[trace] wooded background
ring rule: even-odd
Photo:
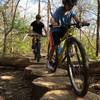
[[[31,38],[29,37],[25,37],[28,32],[29,26],[32,21],[35,20],[36,13],[37,15],[39,12],[42,17],[42,20],[45,24],[47,28],[48,32],[48,37],[46,38],[43,37],[41,41],[42,43],[42,52],[46,52],[47,50],[47,46],[49,34],[49,22],[51,14],[60,4],[61,6],[61,0],[26,0],[26,2],[23,1],[25,0],[0,0],[0,52],[1,56],[10,55],[10,56],[23,55],[29,55],[32,50],[31,49]],[[100,0],[79,0],[78,4],[73,8],[77,14],[77,15],[80,19],[81,20],[85,20],[91,24],[89,25],[91,26],[82,28],[82,30],[75,29],[73,30],[73,34],[81,41],[86,49],[88,56],[92,59],[100,58]],[[28,13],[29,5],[29,3],[31,3],[33,8],[32,13]],[[23,2],[24,6],[23,10],[22,7],[20,4],[20,2]],[[36,4],[37,8],[36,10],[35,6]],[[23,16],[22,14],[23,11]]]

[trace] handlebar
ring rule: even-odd
[[[32,34],[28,34],[28,36],[34,37],[32,36],[41,37],[48,37],[45,35],[43,35],[36,33]]]
[[[89,26],[91,24],[89,23],[72,23],[63,27],[67,27],[75,26],[76,28],[80,28],[84,26]],[[57,27],[61,27],[63,26],[57,26],[49,25],[50,28]]]
[[[76,28],[80,28],[84,26],[89,26],[91,24],[89,23],[76,23],[68,25],[71,26],[75,26]]]

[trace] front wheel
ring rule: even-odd
[[[40,55],[41,57],[40,52],[40,42],[38,41],[35,43],[34,52],[35,59],[38,63],[40,60]]]
[[[82,97],[85,96],[88,90],[89,84],[89,77],[88,70],[89,64],[88,66],[88,61],[85,50],[82,45],[77,39],[73,37],[69,37],[67,43],[67,53],[68,69],[69,75],[73,90],[74,90],[75,94]]]
[[[37,57],[37,62],[40,62],[40,44],[38,44],[37,51],[37,55],[36,53]]]

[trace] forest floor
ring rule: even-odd
[[[72,90],[68,77],[66,73],[68,73],[63,69],[59,69],[53,74],[48,74],[46,69],[45,66],[45,58],[42,58],[41,62],[40,63],[36,63],[33,59],[30,61],[34,64],[31,64],[25,67],[18,66],[18,68],[17,68],[10,66],[0,66],[0,100],[100,100],[100,80],[94,79],[96,78],[91,77],[91,82],[89,87],[89,91],[85,97],[84,98],[80,98],[76,96],[75,95],[72,91]]]

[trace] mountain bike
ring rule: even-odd
[[[89,69],[88,58],[86,52],[81,42],[76,38],[72,35],[71,36],[70,29],[72,27],[76,28],[80,28],[80,26],[79,25],[75,23],[76,24],[71,24],[65,27],[70,30],[67,30],[65,34],[61,40],[60,44],[60,46],[63,41],[63,45],[61,51],[60,49],[60,53],[59,50],[58,52],[59,46],[55,49],[54,54],[52,58],[52,67],[55,69],[51,70],[51,69],[47,67],[48,71],[50,71],[55,72],[57,68],[58,67],[65,66],[68,71],[68,73],[70,80],[71,84],[75,94],[82,97],[85,96],[88,90],[89,84],[89,78],[88,67]],[[49,57],[49,53],[51,48],[49,42],[48,49],[48,53],[47,57]],[[89,23],[85,24],[81,26],[89,26]]]
[[[27,36],[31,36],[32,38],[32,50],[33,48],[34,59],[38,62],[40,62],[41,55],[40,54],[40,50],[41,46],[40,39],[42,36],[42,35],[35,33],[31,33]]]

